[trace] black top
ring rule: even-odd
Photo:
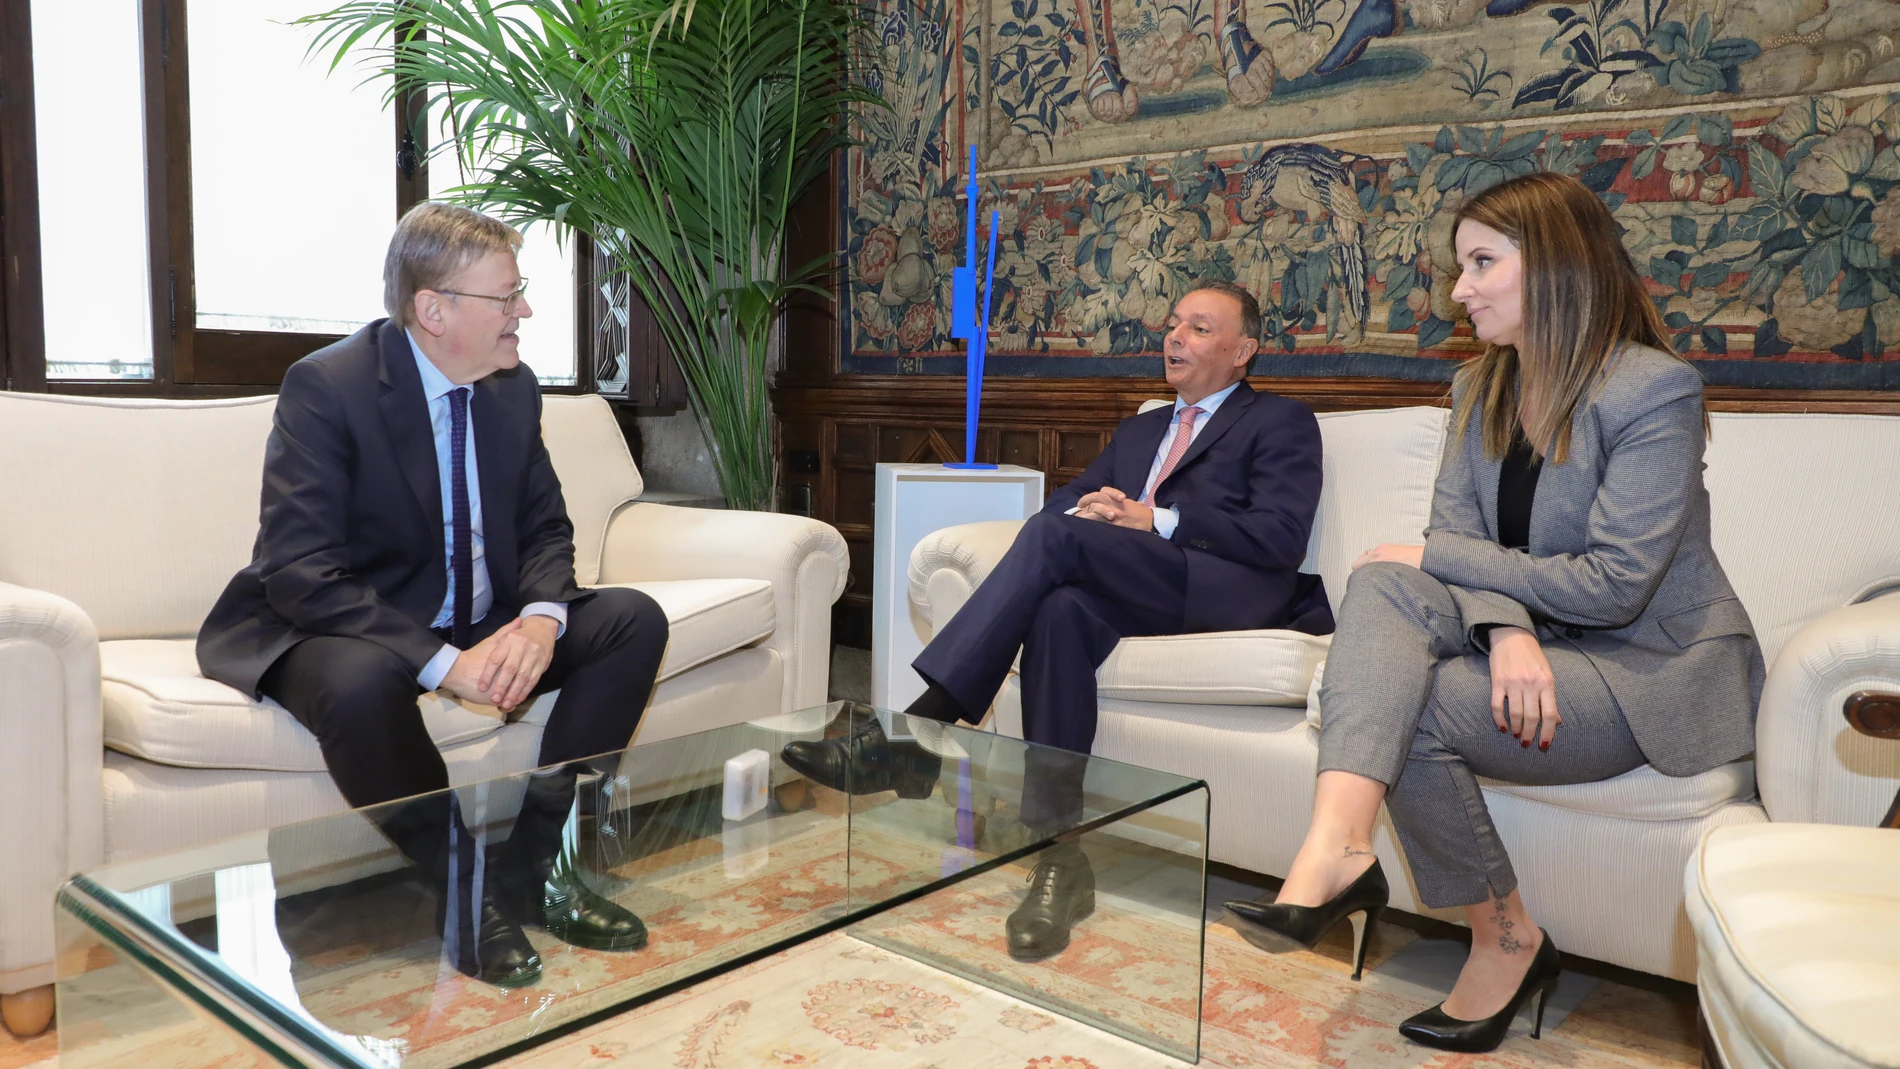
[[[1515,436],[1500,469],[1497,502],[1497,520],[1500,544],[1507,548],[1528,549],[1530,522],[1535,491],[1542,464],[1525,437],[1520,433]]]

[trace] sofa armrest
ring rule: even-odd
[[[778,650],[786,665],[786,685],[781,711],[813,707],[828,701],[831,608],[844,591],[849,563],[843,538],[832,526],[808,518],[774,513],[692,508],[636,502],[621,510],[610,522],[604,540],[599,581],[604,584],[708,578],[758,578],[773,583],[776,627],[764,645]]]
[[[1011,547],[1025,520],[994,520],[952,526],[930,533],[913,549],[908,566],[909,597],[932,625],[933,634],[958,611]]]
[[[58,889],[72,874],[101,864],[103,852],[101,673],[96,626],[73,602],[42,591],[0,582],[0,724],[5,724],[5,745],[0,747],[0,811],[6,819],[7,859],[0,867],[0,994],[54,981],[53,902]]]
[[[1763,803],[1772,820],[1873,826],[1881,821],[1900,787],[1900,746],[1857,733],[1844,714],[1848,699],[1863,691],[1900,693],[1900,594],[1892,594],[1829,612],[1809,622],[1786,643],[1768,672],[1757,722],[1757,775]]]

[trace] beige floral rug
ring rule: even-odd
[[[1363,984],[1349,980],[1345,925],[1315,952],[1269,957],[1221,924],[1202,927],[1198,914],[1156,908],[1150,895],[1103,893],[1067,951],[1038,966],[1014,963],[1003,950],[1002,924],[1019,897],[1024,871],[1010,866],[546,1043],[510,1063],[544,1068],[617,1065],[712,1069],[800,1066],[833,1069],[1130,1069],[1187,1064],[1121,1036],[1160,1036],[1176,1051],[1195,1050],[1197,993],[1200,1064],[1232,1069],[1268,1067],[1657,1069],[1697,1064],[1692,1003],[1610,982],[1596,983],[1559,1025],[1533,1041],[1523,1020],[1500,1051],[1484,1056],[1435,1054],[1400,1040],[1393,1026],[1444,995],[1390,959],[1427,948],[1407,927],[1379,927]],[[689,969],[695,956],[770,946],[807,915],[861,894],[889,894],[942,863],[936,848],[895,837],[874,845],[861,834],[848,872],[822,835],[808,842],[776,844],[769,858],[734,881],[717,847],[684,846],[626,900],[650,922],[654,941],[640,954],[602,954],[571,948],[532,933],[546,965],[540,984],[507,992],[440,972],[434,942],[407,943],[433,907],[408,884],[385,887],[371,909],[360,897],[276,915],[298,964],[252,982],[278,985],[317,1024],[372,1063],[451,1066],[591,1009],[604,1009]],[[203,1021],[141,992],[128,966],[119,963],[93,973],[95,1007],[118,1009],[67,1020],[67,1064],[46,1064],[47,1041],[0,1050],[0,1068],[79,1069],[116,1064],[162,1069],[260,1064]],[[222,953],[235,953],[234,933],[220,929]]]

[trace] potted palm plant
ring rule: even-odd
[[[862,12],[847,0],[373,0],[353,3],[302,20],[318,28],[313,50],[333,54],[332,70],[353,56],[392,78],[390,87],[424,87],[431,112],[446,115],[452,136],[439,150],[456,152],[473,172],[449,195],[517,223],[544,219],[587,235],[616,263],[651,310],[683,373],[692,407],[711,445],[719,483],[731,508],[765,509],[775,504],[777,477],[768,389],[774,327],[789,295],[812,284],[830,257],[799,266],[784,263],[784,242],[791,205],[825,171],[832,152],[847,143],[853,106],[878,102],[851,79]]]

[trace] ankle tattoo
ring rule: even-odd
[[[1505,954],[1516,954],[1524,949],[1524,945],[1514,934],[1514,922],[1508,916],[1504,900],[1500,898],[1494,898],[1493,920],[1500,930],[1498,946]]]
[[[1348,846],[1343,849],[1342,858],[1349,858],[1357,856],[1372,856],[1372,851],[1368,849],[1359,849]]]

